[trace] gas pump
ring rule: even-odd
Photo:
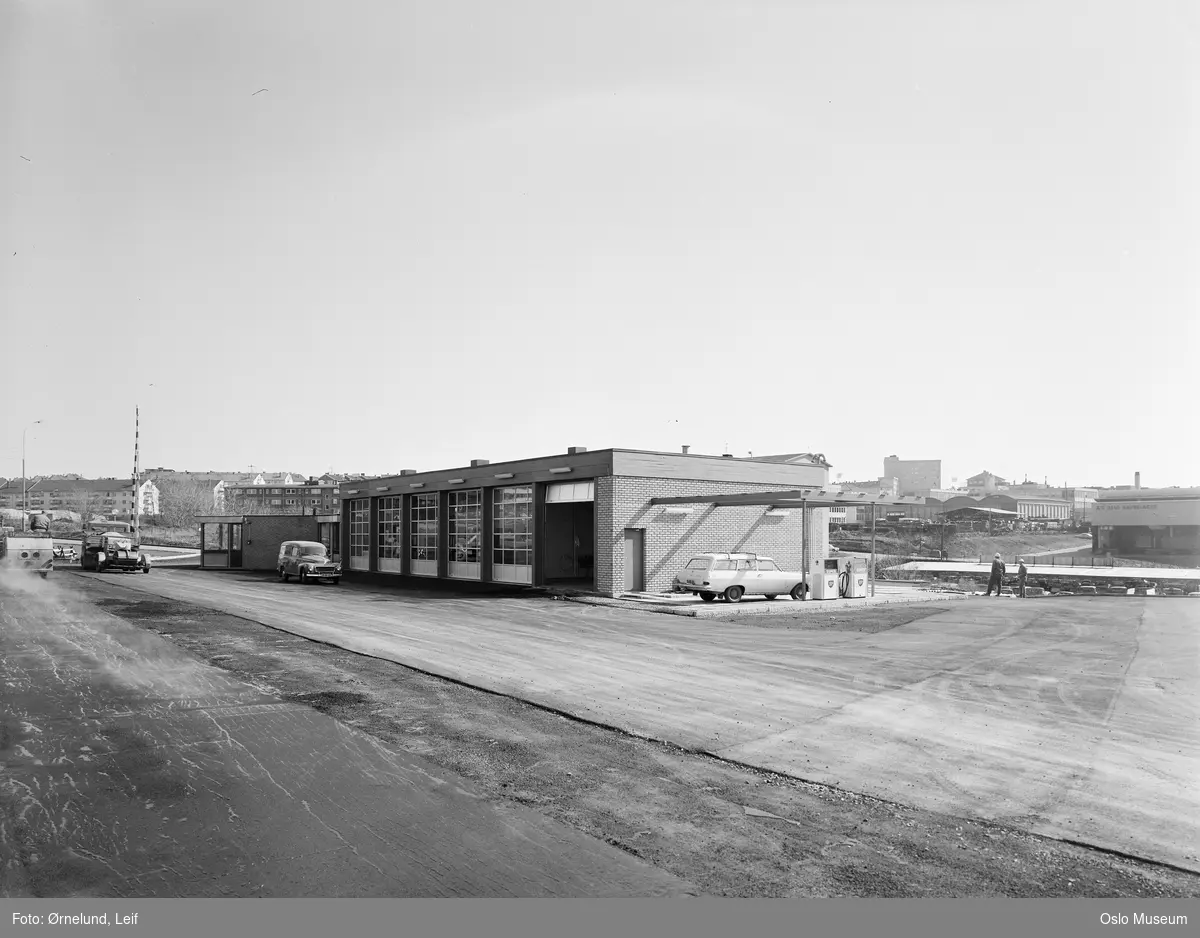
[[[866,598],[868,587],[865,565],[859,558],[843,558],[842,567],[839,577],[839,593],[844,598]]]
[[[812,561],[811,568],[810,598],[814,600],[833,600],[839,598],[839,562],[835,557],[826,559],[816,559]]]

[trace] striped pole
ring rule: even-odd
[[[133,486],[134,512],[134,546],[140,546],[140,516],[141,512],[140,493],[140,471],[139,448],[140,422],[140,410],[135,404],[135,442],[133,476],[132,482]]]

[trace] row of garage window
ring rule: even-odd
[[[399,562],[406,548],[415,573],[424,570],[434,573],[439,545],[439,494],[435,492],[377,498],[377,555],[383,567],[389,566],[386,561]],[[533,546],[533,485],[492,487],[493,515],[491,535],[494,565],[531,566]],[[450,564],[479,564],[482,558],[483,530],[483,489],[476,489],[448,492],[447,533],[443,549]],[[361,566],[355,559],[365,560],[370,554],[370,499],[352,499],[349,508],[349,553],[352,567]],[[402,512],[404,497],[410,498],[410,523],[407,546],[403,543]]]

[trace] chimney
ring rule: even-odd
[[[1140,472],[1135,472],[1134,489],[1141,489],[1140,480]]]
[[[684,454],[688,454],[689,449],[689,445],[682,445],[682,453]]]
[[[471,459],[470,462],[470,466],[473,468],[489,465],[489,460],[485,459]]]
[[[568,447],[567,451],[567,455],[575,455],[587,452],[587,447],[575,446],[572,447]]]
[[[399,474],[402,476],[416,474],[416,470],[412,469],[401,469]]]

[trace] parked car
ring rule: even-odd
[[[774,559],[750,553],[709,553],[694,556],[675,580],[682,591],[697,593],[704,602],[712,602],[719,594],[728,602],[739,602],[744,595],[763,595],[770,600],[787,593],[796,601],[804,598],[805,583],[802,572],[780,570]]]
[[[292,575],[296,576],[299,582],[304,583],[313,580],[338,584],[341,576],[341,563],[331,560],[324,544],[315,541],[284,541],[280,548],[278,560],[278,571],[280,580],[287,583]]]

